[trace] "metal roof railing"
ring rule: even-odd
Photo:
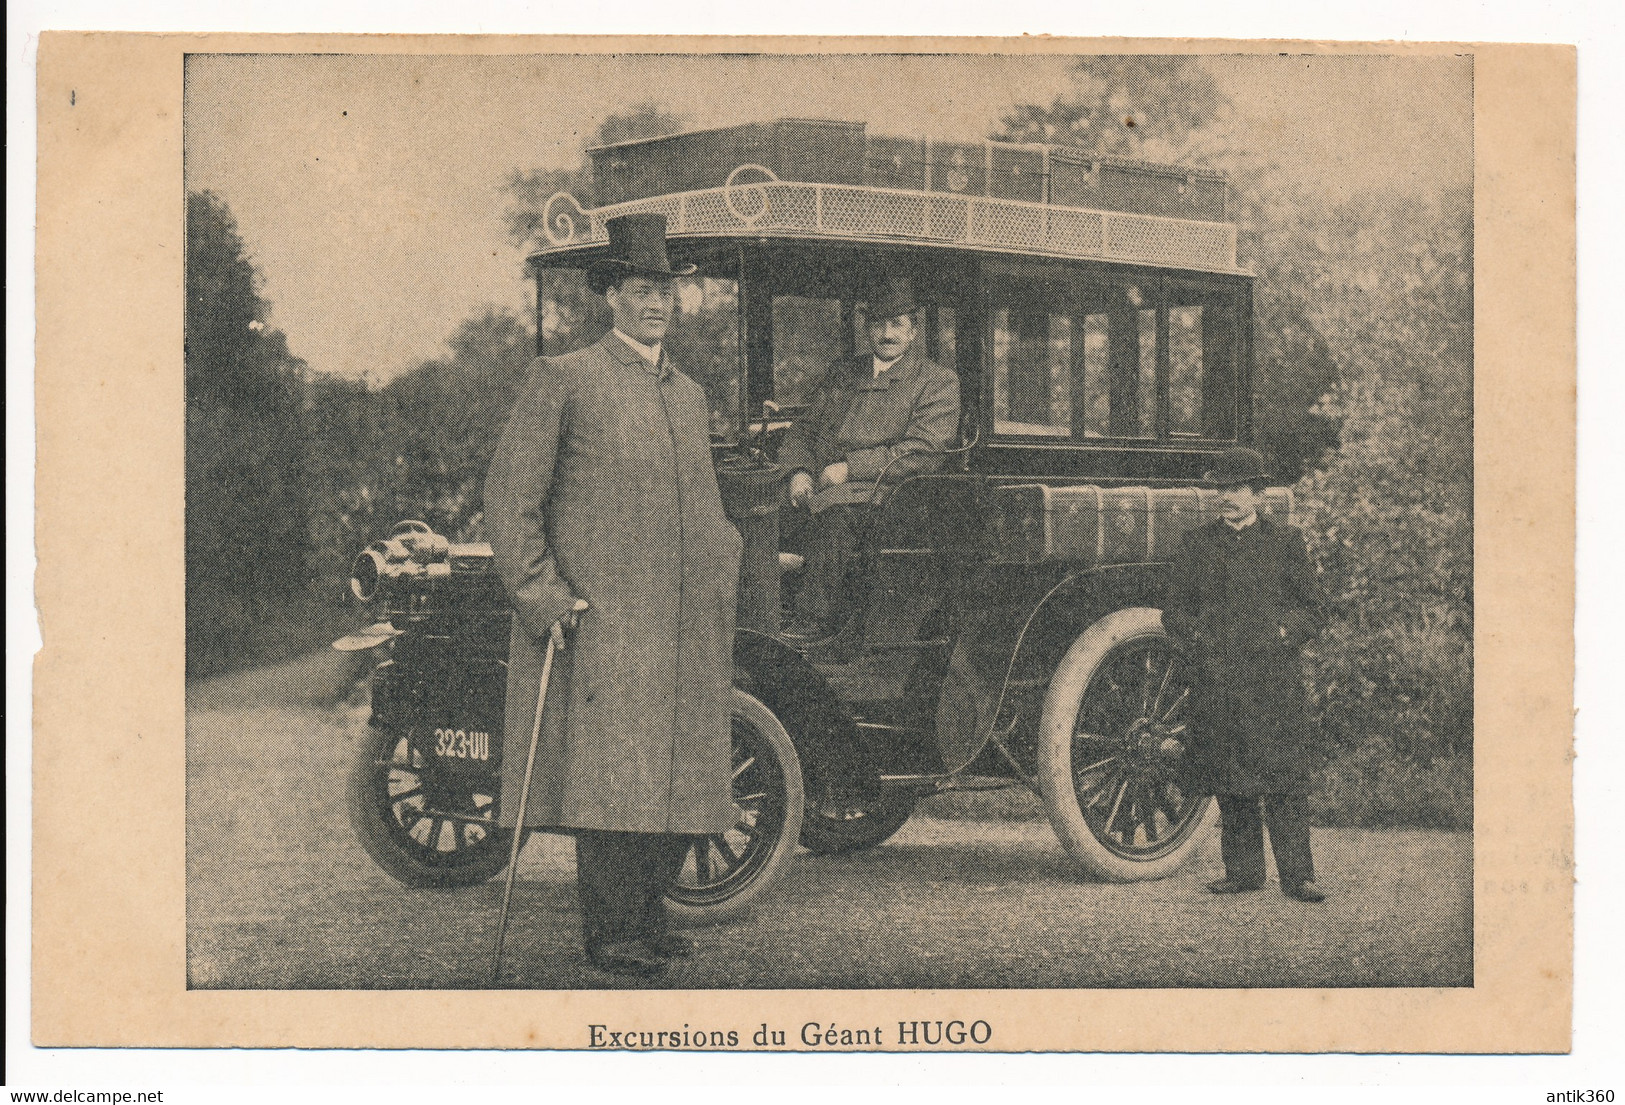
[[[992,197],[838,184],[785,181],[760,165],[741,165],[718,187],[633,200],[588,210],[567,192],[553,195],[543,209],[543,227],[547,242],[536,259],[607,242],[606,220],[622,214],[656,212],[666,216],[669,235],[677,237],[723,237],[744,235],[846,241],[860,240],[943,246],[1039,256],[1101,260],[1222,273],[1237,273],[1235,225],[1069,207]]]

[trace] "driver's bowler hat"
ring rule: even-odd
[[[1213,466],[1202,478],[1203,484],[1214,489],[1269,481],[1272,477],[1266,470],[1264,456],[1253,448],[1237,446],[1224,450],[1215,459]]]
[[[914,293],[912,282],[906,275],[886,275],[879,281],[869,302],[865,306],[868,321],[875,322],[907,315],[912,316],[919,308],[919,303]]]

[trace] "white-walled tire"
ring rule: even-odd
[[[1163,628],[1159,609],[1136,607],[1116,611],[1093,624],[1069,647],[1052,676],[1041,715],[1038,751],[1038,782],[1053,827],[1068,851],[1094,876],[1112,881],[1139,881],[1166,877],[1187,861],[1218,818],[1212,797],[1189,792],[1180,781],[1189,705],[1189,673],[1183,656]]]

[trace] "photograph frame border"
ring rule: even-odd
[[[38,415],[38,596],[45,647],[36,662],[33,1039],[41,1045],[468,1047],[586,1047],[582,1026],[608,1017],[661,1026],[696,1018],[754,1028],[765,1001],[759,991],[548,992],[548,1017],[529,993],[187,991],[177,905],[184,902],[184,733],[178,495],[158,497],[174,510],[151,510],[153,487],[179,488],[180,322],[180,55],[207,42],[209,51],[386,47],[373,36],[44,35],[39,57]],[[1475,985],[1469,990],[1176,991],[1182,1017],[1161,1016],[1168,991],[1045,991],[1043,1016],[1026,1009],[1028,991],[774,991],[775,1021],[888,1022],[904,1007],[936,1019],[985,1019],[1007,1027],[988,1050],[1371,1051],[1552,1052],[1568,1049],[1572,983],[1573,818],[1570,769],[1574,516],[1574,62],[1572,47],[1475,46],[1475,560],[1477,729],[1536,734],[1534,769],[1501,742],[1475,742]],[[1462,49],[1451,45],[1058,39],[809,39],[700,39],[717,50],[910,47],[1096,53],[1186,49],[1420,52]],[[164,799],[119,864],[64,809],[127,811],[132,791]],[[379,1030],[369,1012],[406,1005],[468,1008],[419,1036]],[[503,39],[542,52],[683,47],[693,38]],[[85,328],[75,293],[85,271],[106,282],[114,319]],[[492,40],[393,35],[386,46],[437,52],[490,49]],[[107,450],[132,436],[155,443],[144,462],[108,476]],[[1084,1010],[1095,1023],[1156,1024],[1156,1031],[1079,1035]],[[156,643],[155,658],[108,650],[133,630]],[[127,903],[121,931],[89,905],[111,895]],[[1533,563],[1508,543],[1538,524],[1543,540]],[[1541,662],[1520,665],[1504,631],[1514,625]],[[92,702],[70,693],[93,670],[109,693]],[[122,492],[91,503],[77,489],[97,483]],[[1532,269],[1553,276],[1533,290],[1515,275]],[[119,588],[130,575],[149,582],[134,595]],[[1536,832],[1508,832],[1508,822],[1538,825]]]

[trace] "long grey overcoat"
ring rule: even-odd
[[[611,332],[594,345],[561,358],[539,358],[514,407],[486,478],[485,517],[495,565],[517,611],[510,644],[499,823],[514,825],[549,627],[580,597],[590,604],[566,650],[555,658],[526,820],[532,826],[694,834],[720,832],[734,823],[730,786],[732,644],[741,538],[724,516],[709,450],[707,403],[700,386],[665,362],[655,367]]]
[[[1307,789],[1316,754],[1306,710],[1301,648],[1322,630],[1326,614],[1300,530],[1261,518],[1238,532],[1219,520],[1190,531],[1170,570],[1162,620],[1169,634],[1182,643],[1193,665],[1190,734],[1191,782],[1202,790],[1222,795],[1301,794]]]

